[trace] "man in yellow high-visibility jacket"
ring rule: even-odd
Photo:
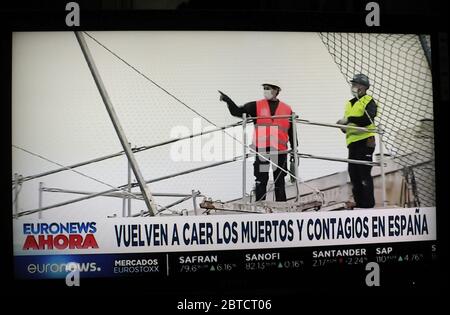
[[[351,92],[354,97],[346,103],[345,108],[344,118],[339,120],[337,124],[362,127],[369,129],[375,129],[374,120],[377,114],[377,105],[372,96],[366,94],[367,89],[371,86],[368,78],[365,74],[356,74],[350,82],[352,83]],[[348,170],[351,182],[353,187],[352,189],[356,207],[363,208],[373,208],[375,205],[373,181],[371,174],[372,166],[352,163],[349,163]],[[375,133],[366,131],[362,131],[351,129],[342,130],[346,133],[346,142],[349,152],[348,159],[371,161],[375,148]]]

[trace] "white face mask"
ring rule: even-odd
[[[351,93],[355,98],[359,98],[359,89],[356,87],[351,87]]]
[[[264,90],[264,95],[265,99],[269,100],[273,98],[272,91],[273,90]]]

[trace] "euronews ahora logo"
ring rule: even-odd
[[[97,231],[96,222],[68,222],[64,223],[53,222],[49,223],[23,223],[23,233],[26,237],[22,249],[25,251],[32,251],[78,249],[95,249],[99,248],[95,235]]]

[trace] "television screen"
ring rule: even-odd
[[[154,283],[163,292],[201,290],[213,282],[219,288],[250,288],[260,294],[279,285],[290,290],[330,287],[393,287],[412,288],[429,284],[436,276],[432,271],[437,262],[435,136],[436,86],[433,66],[435,33],[396,32],[225,30],[96,30],[12,32],[11,99],[13,264],[15,280],[26,286],[44,283],[57,288],[77,287],[89,289],[99,284],[115,289],[126,283]]]

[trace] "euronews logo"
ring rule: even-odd
[[[59,274],[61,273],[66,274],[65,281],[67,286],[80,286],[80,272],[100,272],[101,268],[97,266],[96,262],[85,262],[81,263],[73,262],[69,262],[67,263],[33,263],[28,265],[27,268],[28,273],[33,275],[38,274],[49,274],[47,273]]]

